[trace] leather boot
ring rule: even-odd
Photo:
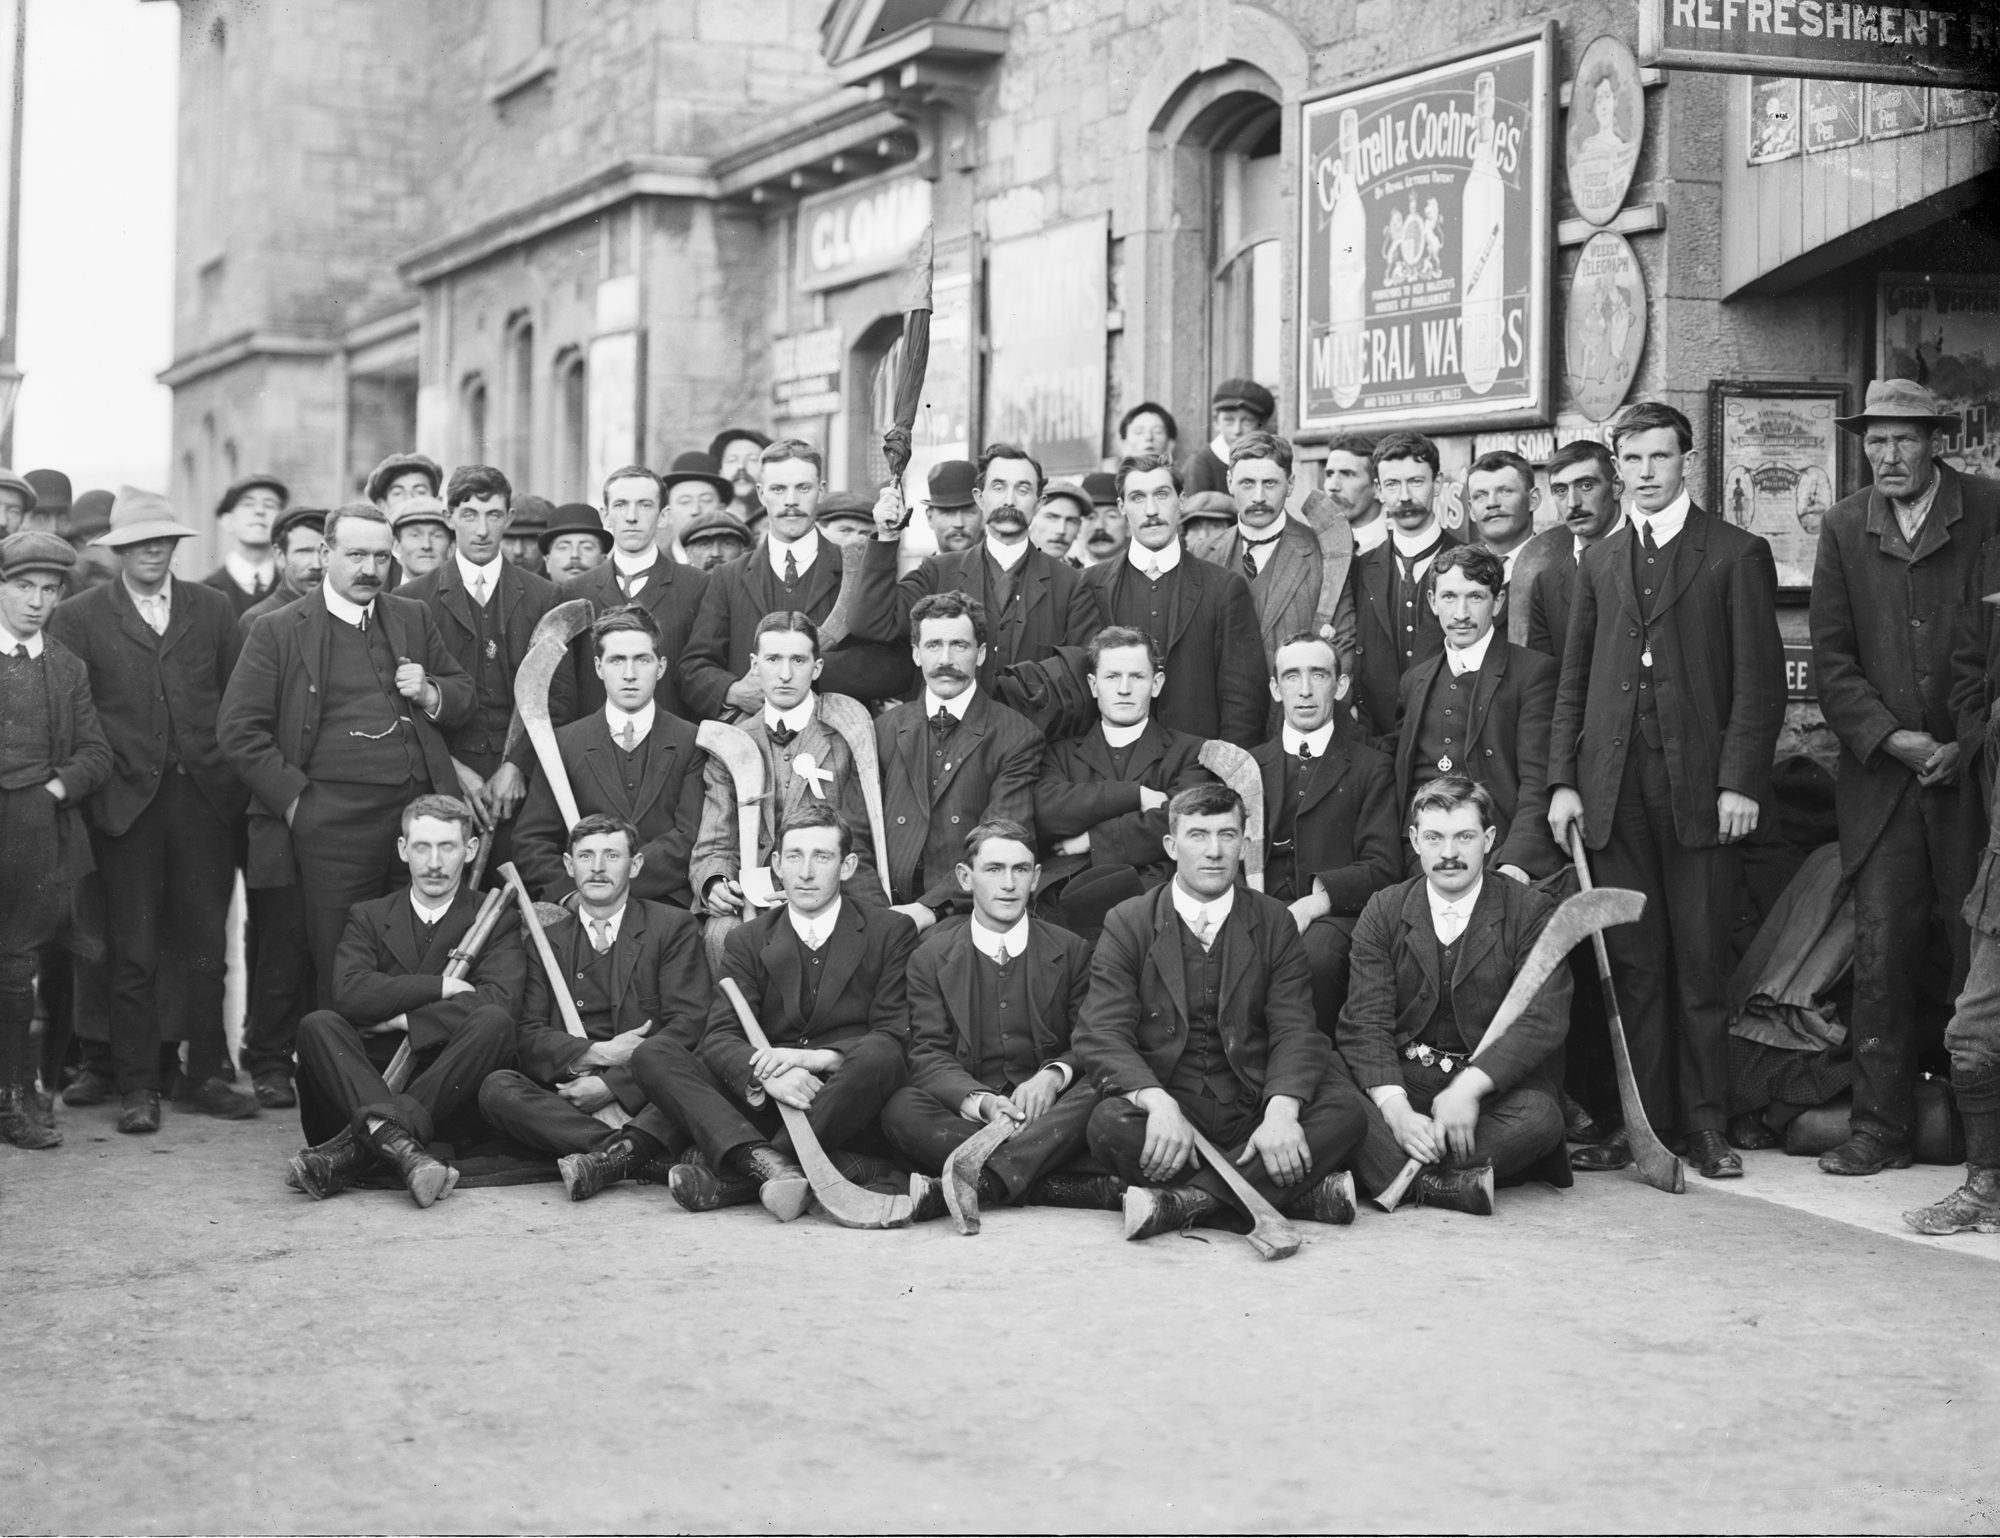
[[[304,1149],[291,1160],[287,1183],[318,1200],[332,1196],[350,1185],[369,1164],[373,1156],[372,1150],[356,1138],[350,1126],[323,1143]]]
[[[404,1128],[382,1119],[369,1129],[366,1138],[374,1150],[397,1170],[419,1208],[427,1208],[450,1193],[458,1179],[457,1171],[432,1158]]]
[[[711,1167],[701,1150],[692,1148],[681,1162],[672,1167],[668,1181],[670,1195],[688,1212],[702,1212],[748,1203],[757,1197],[758,1182],[750,1176],[732,1171],[721,1173]]]
[[[581,1202],[629,1176],[636,1165],[636,1151],[630,1142],[620,1138],[601,1150],[566,1155],[558,1160],[558,1169],[571,1201]]]
[[[1222,1202],[1208,1191],[1197,1186],[1163,1188],[1134,1185],[1126,1188],[1123,1196],[1124,1236],[1127,1240],[1143,1240],[1164,1232],[1188,1229],[1201,1219],[1222,1210]]]
[[[1121,1209],[1124,1186],[1119,1177],[1070,1171],[1058,1171],[1039,1178],[1030,1186],[1023,1199],[1023,1204],[1090,1210],[1117,1211]]]
[[[756,1182],[758,1200],[779,1222],[790,1222],[804,1214],[812,1196],[810,1183],[802,1169],[791,1159],[767,1144],[754,1144],[734,1151],[732,1156],[739,1170]]]
[[[1936,1204],[1904,1213],[1903,1221],[1919,1234],[1939,1236],[1968,1232],[2000,1234],[2000,1168],[1968,1166],[1966,1183]]]
[[[1823,1173],[1846,1176],[1871,1176],[1887,1169],[1909,1168],[1914,1162],[1914,1151],[1907,1145],[1890,1145],[1870,1131],[1852,1131],[1845,1142],[1821,1155],[1818,1164]]]
[[[1419,1179],[1418,1200],[1420,1204],[1478,1216],[1489,1216],[1493,1214],[1495,1182],[1492,1165],[1488,1162],[1462,1169],[1425,1168]]]
[[[59,1146],[63,1140],[61,1132],[54,1127],[52,1116],[46,1125],[34,1112],[32,1092],[13,1084],[0,1086],[0,1139],[24,1149],[45,1149]]]
[[[1346,1171],[1332,1171],[1310,1184],[1304,1192],[1285,1204],[1283,1210],[1291,1215],[1308,1220],[1338,1226],[1350,1225],[1356,1217],[1356,1192],[1352,1174]]]
[[[910,1194],[913,1206],[912,1222],[925,1222],[947,1215],[949,1209],[945,1194],[945,1183],[942,1178],[913,1173],[910,1178]],[[979,1174],[976,1193],[977,1202],[980,1207],[1002,1204],[1006,1199],[1005,1187],[989,1169],[982,1169]]]

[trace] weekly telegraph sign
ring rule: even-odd
[[[1986,0],[1916,6],[1864,3],[1847,0],[1643,0],[1639,55],[1644,64],[1686,70],[1966,87],[1988,86],[2000,70],[2000,8]]]

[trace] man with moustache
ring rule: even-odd
[[[1726,987],[1733,960],[1729,942],[1741,842],[1757,828],[1785,701],[1782,651],[1775,613],[1776,573],[1768,542],[1694,506],[1684,484],[1693,428],[1675,407],[1644,402],[1623,412],[1612,428],[1613,448],[1633,503],[1625,527],[1585,551],[1576,577],[1551,736],[1549,822],[1559,849],[1579,819],[1601,884],[1638,889],[1649,898],[1641,920],[1608,930],[1605,941],[1616,970],[1635,1072],[1648,1118],[1663,1138],[1678,1127],[1699,1172],[1710,1179],[1741,1176],[1741,1159],[1724,1140],[1729,1084]],[[1619,1168],[1631,1160],[1623,1130],[1606,1143],[1572,1156],[1579,1169]]]
[[[960,893],[956,873],[966,831],[981,822],[1032,820],[1034,788],[1042,757],[1042,735],[1024,718],[991,698],[976,682],[987,652],[987,618],[979,601],[955,590],[926,595],[912,607],[908,633],[914,662],[925,683],[920,699],[896,706],[874,721],[888,846],[881,856],[890,878],[893,906],[926,931]]]
[[[536,537],[542,556],[543,574],[560,589],[581,578],[601,565],[612,549],[613,542],[595,508],[583,503],[570,503],[554,509],[547,527]]]
[[[1501,560],[1504,578],[1510,592],[1517,561],[1534,535],[1534,514],[1541,501],[1533,467],[1523,456],[1508,450],[1496,450],[1478,457],[1467,472],[1465,491],[1469,522],[1481,547]]]
[[[253,863],[280,870],[296,859],[321,1001],[331,1000],[333,958],[351,906],[381,895],[403,863],[397,852],[403,809],[419,795],[451,792],[458,783],[444,735],[466,722],[474,708],[473,684],[450,652],[424,604],[382,591],[391,562],[388,518],[371,504],[349,503],[329,514],[326,525],[326,576],[320,589],[253,628],[223,699],[217,729],[223,752],[253,795],[250,831]]]
[[[753,536],[761,531],[764,515],[758,492],[758,466],[761,453],[773,441],[766,433],[750,428],[732,427],[724,429],[715,436],[708,449],[720,475],[731,483],[731,496],[724,511],[731,513]]]
[[[971,519],[941,526],[935,505],[938,471],[955,462],[932,468],[933,527],[939,534],[940,554],[927,558],[896,580],[904,519],[900,495],[895,486],[885,487],[874,505],[875,537],[866,551],[851,609],[856,635],[884,644],[911,636],[912,613],[930,595],[955,591],[973,598],[985,612],[986,646],[978,677],[981,691],[991,692],[1001,671],[1018,663],[1046,661],[1062,646],[1082,647],[1096,626],[1096,608],[1073,567],[1034,546],[1029,529],[1045,483],[1040,463],[1020,446],[999,442],[984,449],[966,491]],[[947,546],[944,536],[970,525],[972,541]]]
[[[1563,446],[1551,457],[1547,469],[1553,499],[1562,522],[1532,539],[1520,562],[1533,574],[1526,592],[1514,591],[1509,610],[1510,639],[1560,661],[1567,634],[1571,595],[1577,567],[1585,550],[1621,526],[1623,488],[1611,449],[1600,442],[1579,439]]]
[[[459,1173],[427,1152],[432,1143],[460,1144],[484,1133],[476,1101],[483,1081],[515,1057],[514,1013],[521,1004],[526,966],[519,926],[509,911],[489,935],[464,978],[445,977],[453,952],[473,927],[482,900],[462,880],[478,841],[471,809],[456,796],[428,794],[414,798],[400,813],[396,850],[409,884],[400,891],[357,903],[345,920],[332,973],[330,1004],[304,1017],[299,1032],[301,1125],[309,1146],[291,1161],[286,1183],[318,1200],[341,1192],[378,1159],[394,1168],[420,1209],[451,1193]],[[391,1091],[382,1076],[405,1038],[412,1051],[414,1074],[403,1091]]]
[[[531,493],[517,492],[510,499],[510,516],[501,542],[503,559],[535,575],[547,577],[540,539],[554,513],[554,506],[547,499]]]
[[[695,516],[682,532],[681,544],[686,564],[699,571],[711,573],[719,567],[741,558],[752,549],[753,538],[749,530],[733,512],[726,507]],[[872,519],[869,519],[868,535],[872,535]],[[868,517],[864,506],[864,518]]]
[[[1442,631],[1425,597],[1431,563],[1440,550],[1458,543],[1441,525],[1433,509],[1440,459],[1436,446],[1420,432],[1395,431],[1378,440],[1372,466],[1389,533],[1387,540],[1357,558],[1351,572],[1356,604],[1355,693],[1371,741],[1392,752],[1398,726],[1397,703],[1403,673],[1443,650]]]
[[[244,639],[261,617],[289,606],[319,586],[324,574],[324,526],[327,514],[325,509],[301,507],[287,509],[272,526],[271,541],[277,560],[277,586],[239,615],[238,628]]]
[[[1091,508],[1085,519],[1082,538],[1082,554],[1085,568],[1102,563],[1122,554],[1129,542],[1130,532],[1118,494],[1115,476],[1108,472],[1096,471],[1083,475],[1081,484],[1091,503]]]
[[[403,500],[391,523],[395,544],[394,557],[403,585],[429,575],[443,565],[451,552],[453,530],[443,502],[436,497],[419,495]]]
[[[1163,726],[1205,738],[1221,738],[1249,749],[1262,740],[1266,712],[1262,650],[1255,604],[1247,581],[1240,573],[1187,557],[1181,541],[1180,473],[1168,460],[1129,457],[1120,462],[1115,486],[1133,537],[1121,559],[1101,562],[1082,573],[1082,582],[1098,605],[1098,624],[1137,628],[1150,636],[1165,665],[1166,684],[1153,710]]]
[[[629,465],[612,471],[604,483],[605,527],[612,538],[609,559],[561,588],[560,599],[589,599],[598,614],[631,602],[646,608],[658,625],[660,650],[666,662],[655,692],[659,707],[684,720],[692,716],[679,671],[709,579],[703,571],[672,561],[662,551],[659,535],[663,506],[660,477],[644,465]],[[602,708],[606,694],[595,670],[595,655],[587,638],[581,636],[571,650],[570,672],[578,716]]]
[[[1046,486],[1029,527],[1029,541],[1035,548],[1075,569],[1080,569],[1080,562],[1071,555],[1091,510],[1090,497],[1080,486],[1066,482],[1053,482]]]
[[[227,595],[239,616],[274,590],[279,579],[273,528],[289,501],[289,489],[276,476],[258,473],[240,479],[225,490],[215,512],[229,543],[222,564],[202,581]]]
[[[1326,495],[1348,520],[1358,555],[1374,549],[1387,540],[1389,527],[1376,492],[1373,465],[1375,440],[1359,433],[1342,433],[1330,440],[1323,472],[1323,489]]]

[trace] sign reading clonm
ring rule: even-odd
[[[913,174],[900,174],[841,188],[801,200],[798,211],[798,286],[808,293],[842,286],[901,267],[932,218],[931,182]]]
[[[1946,4],[1912,5],[1854,3],[1850,0],[1644,0],[1641,12],[1640,57],[1645,64],[1690,70],[1903,82],[1927,86],[1984,86],[2000,68],[2000,13],[1989,0],[1950,0]]]

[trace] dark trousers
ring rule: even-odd
[[[330,1009],[334,958],[351,906],[382,895],[407,881],[407,871],[396,851],[402,810],[427,787],[412,781],[395,786],[314,781],[301,796],[291,829],[299,867],[307,938],[316,975],[318,1007]]]
[[[642,1044],[629,1062],[632,1072],[654,1106],[669,1112],[699,1145],[713,1169],[726,1170],[728,1155],[738,1149],[763,1142],[790,1149],[779,1107],[767,1098],[762,1106],[748,1107],[703,1060],[678,1043],[656,1036]],[[831,1154],[874,1128],[885,1104],[905,1081],[907,1069],[900,1047],[885,1038],[873,1035],[839,1048],[844,1054],[842,1066],[823,1078],[823,1086],[807,1113],[808,1123],[821,1145]]]
[[[630,1141],[641,1159],[686,1148],[691,1140],[670,1116],[651,1105],[620,1128],[614,1128],[513,1068],[490,1073],[479,1090],[478,1104],[485,1121],[504,1136],[530,1148],[558,1155],[600,1151],[619,1139]]]
[[[1353,917],[1323,916],[1312,921],[1300,937],[1309,965],[1314,1010],[1319,1029],[1331,1040],[1335,1035],[1338,1018],[1347,997],[1352,936],[1356,921]]]
[[[1507,1181],[1523,1174],[1563,1144],[1565,1123],[1559,1100],[1546,1082],[1524,1082],[1482,1101],[1475,1131],[1475,1146],[1470,1158],[1445,1157],[1444,1168],[1463,1168],[1491,1161],[1496,1180]],[[1363,1094],[1369,1128],[1352,1166],[1363,1195],[1376,1196],[1398,1176],[1408,1159],[1373,1100]],[[1428,1115],[1436,1094],[1451,1080],[1438,1067],[1405,1060],[1402,1079],[1413,1110]]]
[[[391,1093],[382,1076],[403,1038],[399,1032],[365,1036],[344,1018],[330,1010],[313,1011],[301,1021],[297,1041],[299,1065],[298,1093],[303,1131],[309,1145],[322,1143],[350,1125],[362,1136],[368,1119],[377,1117],[399,1125],[421,1145],[439,1141],[456,1144],[476,1140],[485,1129],[478,1112],[479,1089],[488,1075],[510,1062],[514,1053],[514,1024],[505,1010],[491,1005],[472,1010],[446,1043],[419,1056],[416,1073],[402,1094]]]
[[[1277,1185],[1258,1158],[1236,1168],[1273,1205],[1281,1206],[1303,1195],[1324,1173],[1344,1167],[1366,1133],[1360,1094],[1343,1072],[1330,1069],[1312,1099],[1299,1109],[1299,1122],[1311,1160],[1306,1177],[1291,1187]],[[1088,1143],[1092,1156],[1130,1185],[1154,1184],[1140,1167],[1148,1114],[1121,1095],[1100,1100],[1088,1123]],[[1233,1164],[1242,1154],[1264,1115],[1260,1098],[1247,1092],[1242,1099],[1227,1105],[1209,1096],[1173,1093],[1186,1118]],[[1235,1205],[1228,1186],[1208,1165],[1191,1162],[1167,1185],[1201,1187],[1229,1207]]]
[[[1852,1130],[1870,1132],[1890,1144],[1908,1144],[1914,1133],[1916,1066],[1914,988],[1934,919],[1943,923],[1952,951],[1951,997],[1957,997],[1967,975],[1968,930],[1959,912],[1969,889],[1978,850],[1976,830],[1965,825],[1959,787],[1926,790],[1915,786],[1914,776],[1877,842],[1854,876],[1856,936],[1852,1025],[1854,1076]]]
[[[0,791],[0,855],[4,855],[4,870],[0,870],[0,1091],[33,1082],[31,1035],[35,1004],[34,982],[38,956],[55,936],[68,912],[72,883],[64,868],[60,806],[41,785]]]
[[[985,1165],[1004,1186],[1007,1201],[1019,1201],[1037,1178],[1068,1165],[1087,1152],[1087,1128],[1098,1098],[1095,1088],[1079,1079],[1045,1114],[1027,1123],[990,1155]],[[984,1125],[965,1119],[926,1090],[907,1085],[892,1096],[881,1113],[882,1128],[890,1142],[913,1169],[929,1175],[939,1175],[948,1156]]]
[[[1630,746],[1607,844],[1596,857],[1594,875],[1599,885],[1634,888],[1648,897],[1644,915],[1635,923],[1612,926],[1605,934],[1636,1079],[1648,1119],[1657,1130],[1722,1131],[1726,1120],[1729,1085],[1726,986],[1733,964],[1728,942],[1741,862],[1734,846],[1683,848],[1675,831],[1667,766],[1663,753],[1639,738]],[[1695,793],[1713,797],[1717,790],[1704,786]]]
[[[307,938],[305,888],[297,885],[246,889],[247,924],[245,937],[249,995],[242,1055],[245,1068],[253,1075],[275,1072],[291,1073],[297,1028],[306,1011],[314,1006],[316,985],[313,955]]]
[[[2000,938],[1976,930],[1971,934],[1969,974],[1946,1032],[1946,1044],[1951,1054],[1953,1090],[1965,1127],[1968,1166],[2000,1169]]]
[[[195,1084],[219,1073],[227,1057],[223,1023],[226,923],[235,875],[233,834],[187,774],[165,773],[157,795],[122,835],[93,834],[93,846],[105,893],[112,995],[111,1037],[116,1083],[121,1093],[162,1089],[160,1067],[161,1022],[155,999],[163,958],[169,950],[185,968],[181,1021],[188,1047],[187,1076]]]

